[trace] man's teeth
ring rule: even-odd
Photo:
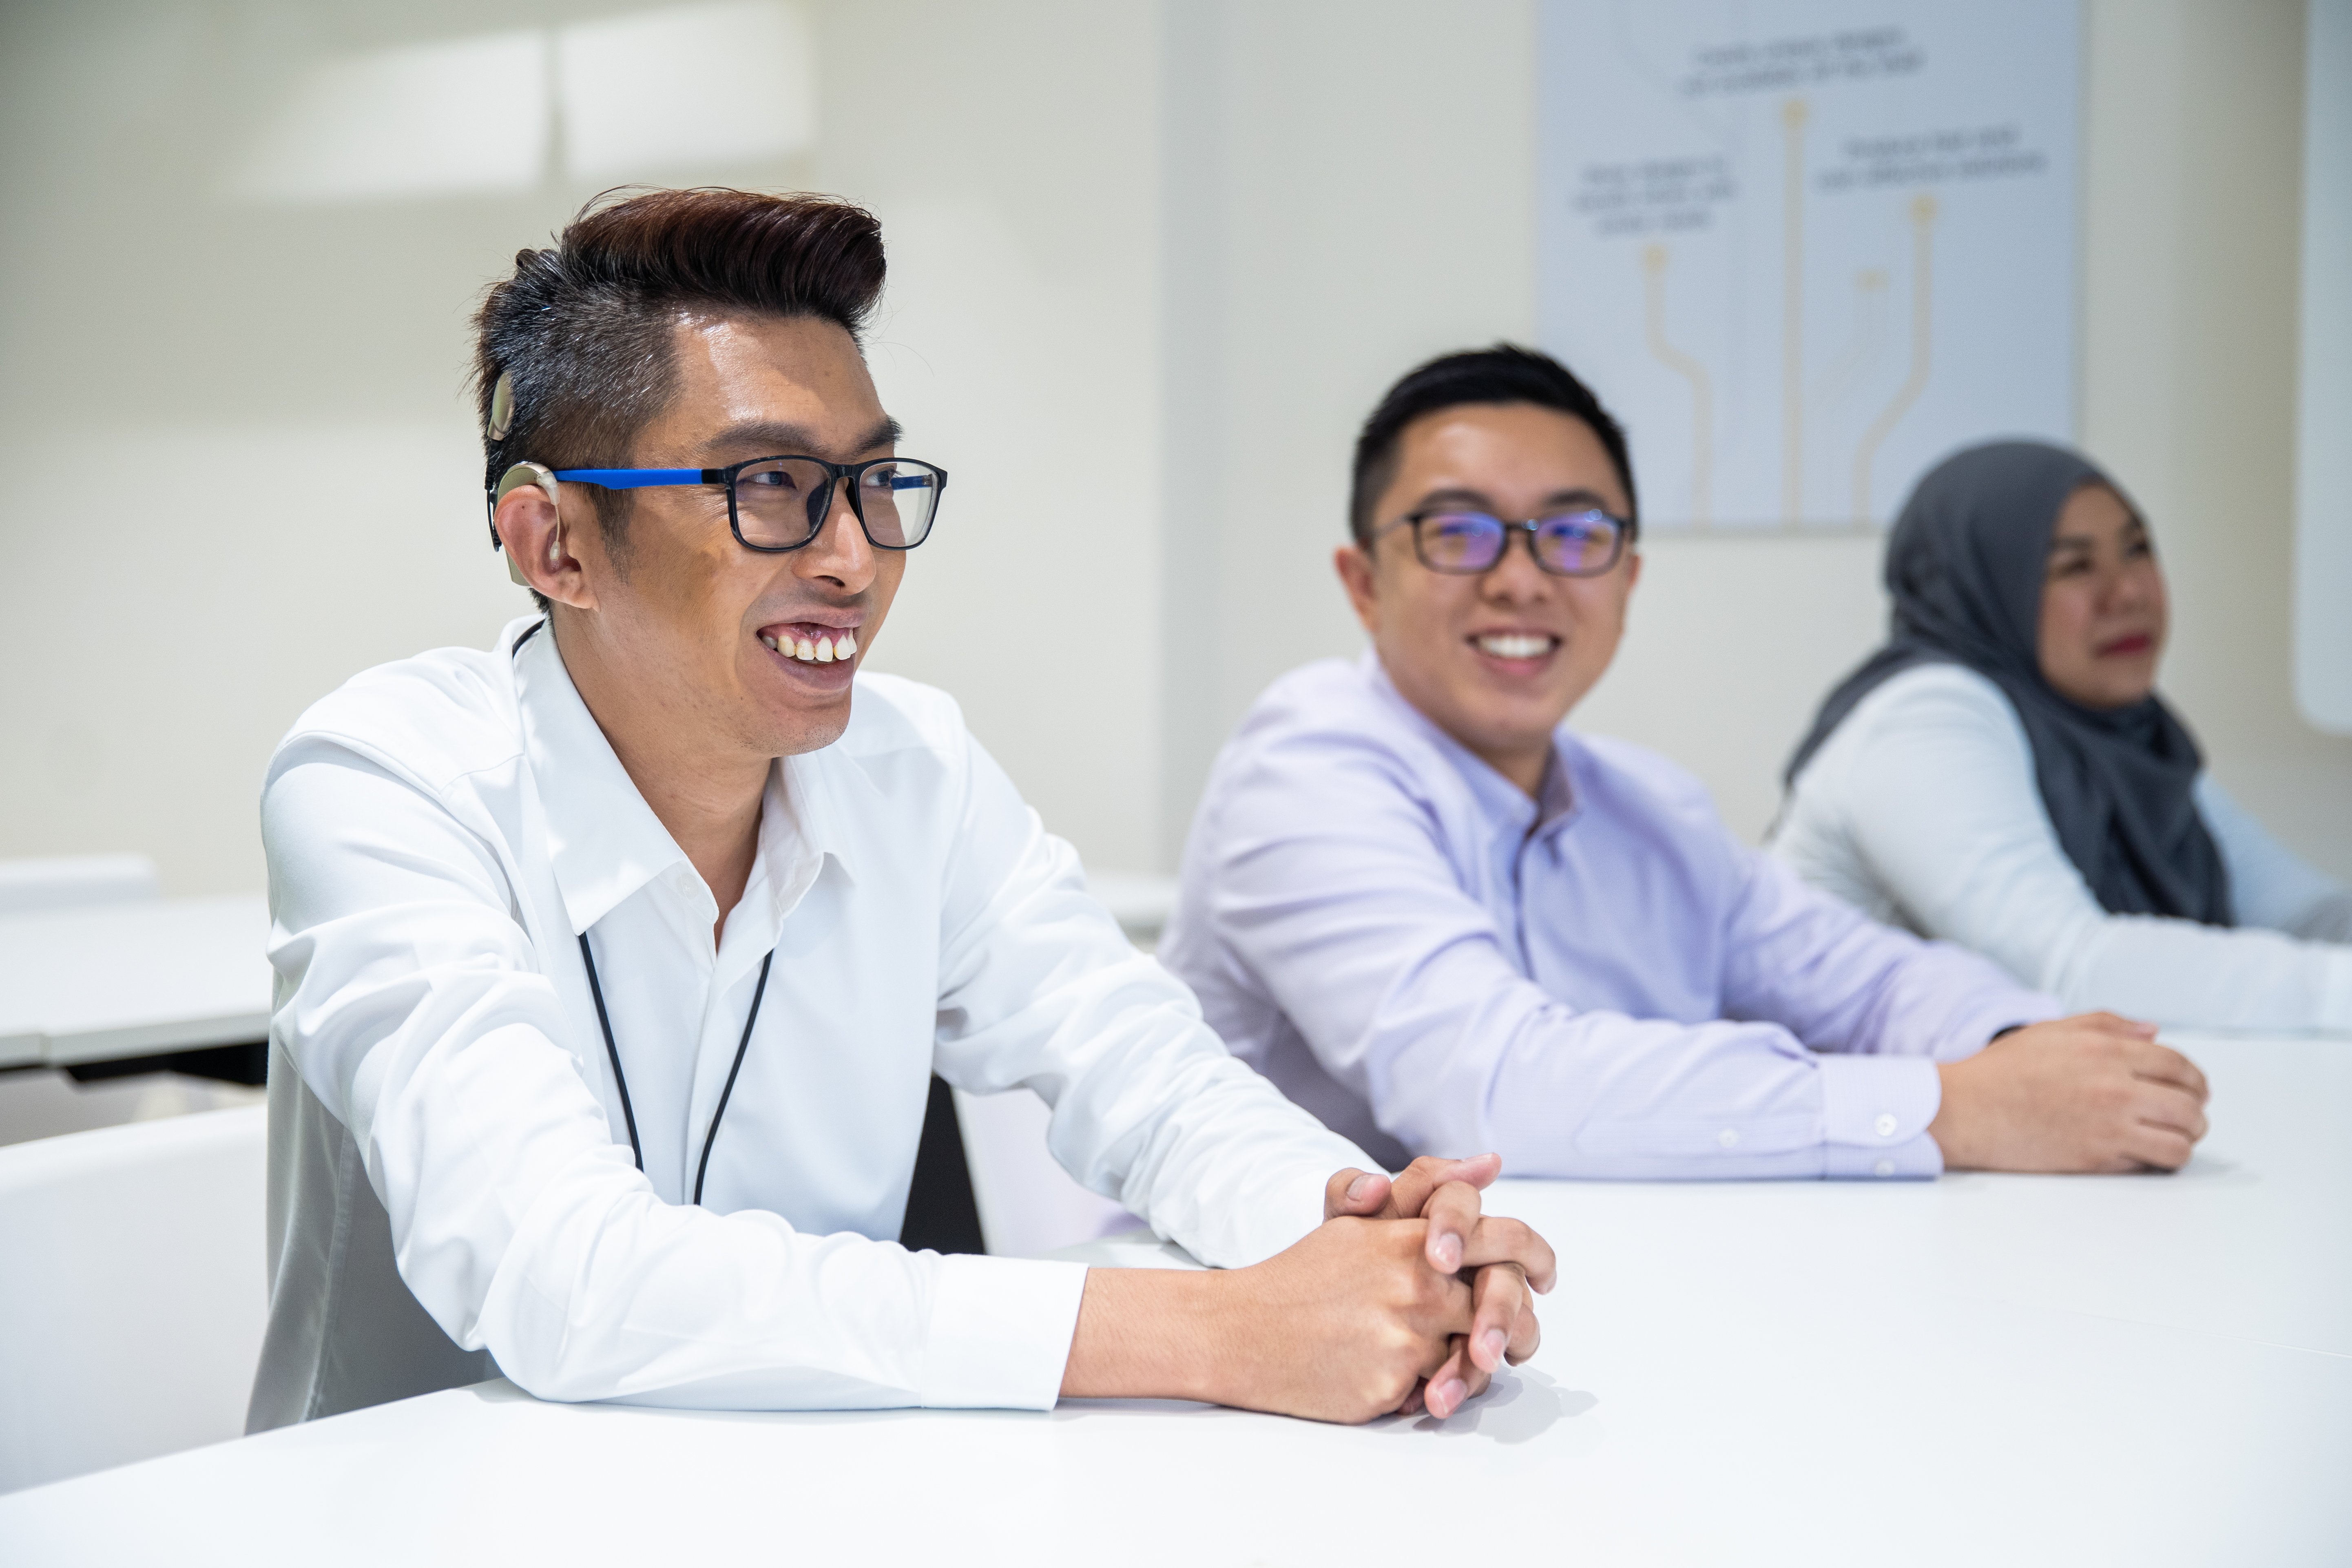
[[[820,637],[813,641],[805,637],[795,641],[786,637],[761,636],[761,640],[772,649],[802,661],[823,663],[849,660],[855,657],[858,647],[854,633],[845,631],[836,637]]]
[[[1492,657],[1516,659],[1539,658],[1551,650],[1555,639],[1545,636],[1507,634],[1486,636],[1478,639],[1477,645],[1481,650]]]

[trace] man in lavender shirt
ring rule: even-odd
[[[1494,1148],[1515,1174],[1632,1178],[1930,1177],[1948,1166],[2057,1172],[2177,1169],[2205,1131],[2203,1076],[2146,1026],[2103,1014],[2071,1017],[1972,953],[1877,925],[1734,839],[1693,777],[1640,747],[1574,733],[1562,721],[1611,663],[1640,571],[1633,485],[1620,428],[1577,378],[1547,356],[1501,347],[1431,361],[1399,382],[1368,422],[1356,450],[1350,542],[1335,562],[1372,646],[1360,660],[1313,663],[1281,679],[1263,696],[1218,758],[1185,855],[1182,894],[1160,957],[1192,987],[1228,1045],[1325,1122],[1393,1166],[1433,1148]]]

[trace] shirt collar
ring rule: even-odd
[[[644,886],[680,865],[692,871],[690,863],[635,787],[572,681],[555,644],[551,626],[543,626],[512,653],[517,700],[526,752],[546,826],[551,865],[575,932],[584,931]]]
[[[1580,809],[1580,793],[1577,787],[1577,774],[1580,770],[1581,748],[1564,727],[1555,731],[1552,754],[1534,803],[1537,808],[1534,833],[1549,836],[1564,828]]]
[[[854,879],[852,837],[847,826],[862,813],[869,820],[884,809],[877,798],[855,798],[875,793],[854,766],[847,764],[835,744],[811,752],[778,758],[768,786],[761,827],[762,858],[772,867],[798,864],[803,869],[781,875],[779,881],[780,914],[789,912],[828,859]]]
[[[549,629],[542,629],[514,651],[512,660],[523,738],[547,829],[550,863],[575,933],[585,931],[656,879],[682,872],[681,884],[709,897],[692,864],[641,795],[575,688]],[[766,785],[755,862],[741,903],[728,926],[728,948],[734,948],[739,925],[763,952],[772,944],[782,920],[814,884],[829,857],[848,871],[836,763],[829,748],[772,765]]]
[[[831,865],[854,883],[845,825],[857,806],[842,799],[847,769],[835,747],[778,759],[772,766],[763,798],[758,852],[741,900],[728,919],[718,958],[721,980],[729,984],[777,945],[783,922]],[[869,816],[880,807],[866,803]]]
[[[1439,726],[1398,691],[1374,650],[1367,648],[1360,664],[1376,692],[1408,723],[1443,753],[1470,787],[1486,820],[1520,836],[1554,833],[1566,826],[1578,811],[1574,741],[1564,724],[1554,731],[1550,757],[1534,798]]]
[[[820,815],[814,819],[789,782],[788,758],[772,766],[765,788],[755,861],[740,903],[728,918],[719,957],[723,978],[739,973],[776,945],[783,921],[821,876],[827,858],[842,860],[827,821]]]

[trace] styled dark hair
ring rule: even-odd
[[[518,251],[512,277],[490,286],[474,317],[478,347],[472,380],[484,430],[487,489],[517,461],[535,461],[552,468],[630,466],[638,432],[666,407],[675,387],[674,329],[681,310],[699,310],[830,320],[858,339],[885,282],[886,265],[878,222],[868,211],[835,197],[709,189],[609,193],[584,206],[548,248]],[[598,521],[608,539],[618,539],[632,491],[597,489]],[[490,407],[500,375],[510,378],[514,412],[502,437],[490,435]]]
[[[1359,546],[1370,546],[1373,507],[1397,473],[1400,438],[1406,426],[1423,416],[1462,405],[1526,403],[1559,411],[1582,421],[1592,430],[1610,457],[1628,501],[1630,523],[1638,523],[1638,507],[1623,432],[1590,389],[1559,362],[1539,352],[1500,342],[1489,349],[1454,353],[1431,360],[1412,370],[1391,386],[1363,426],[1355,448],[1349,512],[1350,531]]]

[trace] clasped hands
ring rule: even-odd
[[[1286,1251],[1249,1268],[1200,1273],[1143,1269],[1090,1269],[1061,1392],[1069,1396],[1178,1396],[1328,1421],[1358,1423],[1392,1413],[1449,1415],[1486,1387],[1495,1371],[1532,1355],[1540,1338],[1532,1297],[1553,1289],[1557,1270],[1552,1248],[1523,1222],[1481,1215],[1479,1193],[1500,1173],[1499,1155],[1464,1160],[1421,1157],[1397,1176],[1344,1169],[1327,1183],[1324,1223]]]
[[[1556,1257],[1542,1237],[1519,1220],[1483,1215],[1479,1193],[1500,1174],[1501,1158],[1490,1152],[1466,1161],[1422,1156],[1393,1179],[1374,1172],[1341,1171],[1326,1185],[1325,1226],[1264,1267],[1270,1268],[1300,1251],[1346,1257],[1360,1247],[1368,1256],[1345,1267],[1378,1283],[1371,1310],[1392,1314],[1391,1352],[1360,1370],[1352,1404],[1335,1413],[1302,1409],[1331,1419],[1360,1420],[1391,1412],[1412,1415],[1423,1408],[1443,1420],[1486,1388],[1496,1370],[1528,1360],[1541,1340],[1532,1298],[1556,1284]]]

